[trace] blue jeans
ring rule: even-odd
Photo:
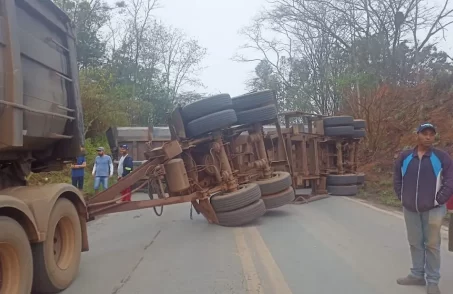
[[[84,182],[84,176],[74,177],[73,175],[72,180],[72,185],[81,190],[83,190]]]
[[[426,273],[426,280],[430,283],[438,284],[440,277],[440,254],[441,236],[440,232],[443,220],[447,212],[446,206],[442,204],[442,206],[434,208],[429,211],[420,213],[408,211],[407,209],[404,209],[404,215],[407,231],[407,235],[410,247],[412,262],[411,275],[420,278],[425,278]]]
[[[107,176],[96,176],[94,180],[94,190],[98,190],[101,184],[102,184],[104,190],[108,188],[108,183],[109,177]]]

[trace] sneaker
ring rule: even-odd
[[[411,275],[409,275],[406,277],[397,279],[397,284],[402,285],[415,285],[422,286],[426,285],[426,282],[424,278],[415,277]]]
[[[437,284],[431,283],[429,283],[427,289],[427,294],[441,294],[440,290]]]

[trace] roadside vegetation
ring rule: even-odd
[[[280,111],[299,110],[327,115],[349,115],[366,120],[366,137],[361,145],[360,158],[360,169],[366,173],[366,183],[361,192],[362,197],[370,201],[392,207],[400,207],[400,203],[394,195],[392,187],[392,170],[394,158],[402,149],[411,147],[415,142],[415,129],[421,122],[430,121],[438,127],[438,147],[453,153],[453,71],[452,56],[442,50],[442,43],[451,33],[453,21],[453,5],[450,0],[433,1],[423,0],[361,0],[341,1],[271,0],[267,9],[260,11],[250,25],[241,32],[249,40],[235,56],[238,62],[258,62],[254,75],[247,84],[251,90],[270,88],[277,92]]]
[[[84,192],[86,197],[88,198],[94,194],[94,179],[91,173],[93,168],[94,160],[97,155],[96,150],[97,147],[101,146],[105,147],[106,153],[107,154],[111,155],[111,152],[105,137],[100,136],[94,139],[86,139],[85,144],[87,163],[87,168],[85,168],[84,185]],[[69,163],[62,171],[58,171],[35,174],[30,174],[28,182],[31,185],[42,185],[52,183],[71,183],[71,171]],[[111,185],[116,180],[116,176],[109,180]]]

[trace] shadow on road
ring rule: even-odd
[[[263,217],[269,217],[276,218],[285,217],[290,215],[292,214],[285,210],[268,210]]]

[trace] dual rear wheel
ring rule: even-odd
[[[64,198],[60,198],[53,208],[49,219],[47,237],[44,242],[30,245],[28,237],[22,226],[12,218],[0,215],[0,294],[29,294],[32,290],[36,293],[57,293],[67,288],[75,278],[78,272],[80,261],[82,244],[80,220],[76,209],[72,202]]]

